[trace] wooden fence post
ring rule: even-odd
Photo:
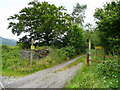
[[[86,61],[87,66],[89,66],[91,63],[90,59],[91,61],[91,39],[88,39],[88,50],[87,54]]]
[[[89,54],[87,54],[86,61],[87,66],[89,66]]]
[[[91,39],[89,39],[89,53],[88,51],[89,57],[89,66],[91,64],[91,60],[90,62],[91,58]]]

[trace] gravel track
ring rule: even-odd
[[[2,84],[3,84],[5,88],[63,88],[65,84],[69,82],[74,75],[75,75],[77,70],[80,69],[81,65],[82,67],[82,63],[77,64],[77,65],[67,69],[61,71],[55,72],[53,71],[56,71],[68,65],[79,58],[83,57],[84,56],[86,55],[81,55],[83,56],[80,56],[69,61],[68,62],[57,65],[51,68],[45,69],[43,70],[30,75],[17,79],[12,80],[8,83],[4,81],[6,80],[3,78],[3,80]]]

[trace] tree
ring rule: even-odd
[[[64,34],[68,31],[71,24],[70,14],[69,16],[66,12],[65,14],[65,10],[62,6],[58,7],[57,7],[53,4],[48,4],[48,2],[41,2],[43,3],[37,2],[31,2],[27,4],[31,7],[28,7],[24,8],[18,13],[20,14],[14,14],[14,15],[9,17],[8,20],[12,20],[9,24],[8,28],[12,28],[12,32],[13,34],[17,34],[18,36],[22,34],[23,33],[27,34],[18,41],[21,42],[24,44],[30,44],[31,39],[33,38],[36,42],[35,44],[40,45],[50,45],[54,42],[57,41],[61,41],[64,36]]]
[[[101,46],[99,34],[100,34],[99,30],[98,30],[95,28],[94,28],[89,32],[90,34],[90,38],[92,42],[91,45],[93,49],[95,46]]]
[[[72,27],[71,32],[70,30],[68,37],[69,35],[69,40],[68,44],[69,46],[73,46],[75,48],[76,52],[76,53],[80,53],[85,52],[85,30],[84,32],[83,28],[79,27],[77,24],[73,24]]]
[[[82,26],[84,21],[85,15],[85,11],[87,7],[86,5],[81,5],[78,3],[77,2],[76,6],[73,7],[72,17],[72,21],[75,23],[77,23]]]
[[[57,44],[55,41],[55,46],[59,47],[57,48],[68,47],[66,46],[70,47],[68,46],[75,47],[73,48],[77,51],[75,52],[80,52],[85,51],[84,47],[85,49],[85,33],[82,27],[79,27],[78,24],[72,24],[70,28],[65,34],[63,38],[61,38],[62,42],[58,41]]]
[[[94,15],[95,18],[99,20],[95,23],[97,23],[97,28],[100,32],[100,37],[102,46],[104,47],[107,54],[108,54],[108,51],[113,52],[113,51],[118,52],[120,49],[120,45],[119,47],[118,42],[120,41],[119,37],[120,39],[120,1],[116,1],[118,0],[114,1],[113,1],[109,3],[106,3],[103,8],[97,8]]]

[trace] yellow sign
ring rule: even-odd
[[[34,49],[35,47],[36,46],[31,46],[31,49]]]
[[[95,46],[95,49],[102,49],[102,46]]]

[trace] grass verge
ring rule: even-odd
[[[119,73],[116,74],[118,75],[114,74],[114,77],[112,77],[99,73],[102,72],[98,70],[98,65],[100,65],[96,62],[91,62],[93,63],[89,66],[87,66],[85,60],[82,62],[84,62],[81,68],[82,69],[79,69],[75,77],[73,78],[72,79],[69,84],[68,82],[65,86],[65,88],[118,88],[119,86],[118,76],[120,75]],[[92,59],[94,60],[96,58],[100,59],[97,57],[93,57]]]
[[[2,51],[2,71],[1,69],[0,74],[2,74],[2,76],[23,76],[31,74],[44,69],[49,68],[54,66],[68,61],[69,59],[70,61],[70,58],[66,56],[66,52],[61,49],[51,48],[52,47],[47,47],[48,50],[50,50],[50,54],[49,52],[48,56],[38,60],[34,60],[32,61],[32,65],[30,65],[30,60],[20,59],[19,54],[19,52],[20,48],[15,46],[16,47],[13,47],[3,46]]]

